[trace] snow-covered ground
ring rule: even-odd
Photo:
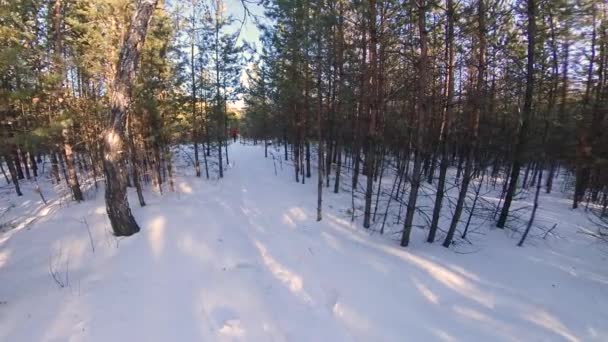
[[[0,233],[0,341],[439,341],[475,341],[516,340],[569,341],[608,340],[608,251],[603,245],[578,230],[590,224],[581,210],[573,212],[563,194],[542,195],[539,219],[560,224],[546,239],[533,236],[523,248],[518,248],[512,232],[488,228],[467,252],[424,243],[425,231],[416,228],[409,248],[400,248],[394,235],[371,234],[350,221],[351,194],[325,193],[323,222],[316,222],[316,180],[314,176],[304,185],[293,183],[292,167],[275,165],[272,158],[264,159],[262,147],[231,145],[230,166],[223,180],[206,180],[184,175],[176,177],[176,192],[160,195],[149,190],[145,194],[148,206],[139,208],[135,196],[131,197],[132,209],[143,230],[139,234],[119,240],[111,235],[101,190],[88,189],[88,200],[78,205],[63,199],[45,183],[42,190],[51,202],[45,207],[27,183],[23,199],[4,191],[0,205],[3,223],[10,221],[13,228]]]

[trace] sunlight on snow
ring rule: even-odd
[[[296,228],[296,224],[291,218],[288,214],[283,214],[282,221],[282,223],[288,225],[291,229]]]
[[[356,329],[362,331],[368,331],[371,327],[369,320],[363,317],[340,302],[336,302],[332,307],[332,311],[335,315],[341,319],[353,329]]]
[[[442,330],[435,329],[431,332],[440,340],[446,342],[450,342],[457,341],[454,337],[450,335],[446,332]]]
[[[9,240],[11,236],[10,232],[6,232],[2,235],[0,235],[0,245],[2,245],[7,241]]]
[[[45,216],[49,214],[54,208],[52,206],[48,206],[43,208],[39,211],[39,217],[41,216]]]
[[[291,228],[296,228],[297,225],[295,221],[303,221],[307,219],[308,217],[302,209],[298,207],[294,207],[289,209],[287,213],[283,214],[282,220],[282,224],[283,223],[287,225]]]
[[[11,254],[11,251],[9,250],[2,250],[4,251],[0,251],[0,268],[4,266],[7,262]]]
[[[303,290],[303,281],[300,275],[295,274],[283,266],[270,255],[264,245],[256,240],[255,245],[262,257],[264,263],[274,277],[281,281],[289,290],[295,294],[305,302],[312,305],[312,298]]]
[[[178,184],[179,190],[179,192],[187,194],[191,194],[193,191],[192,187],[187,183],[185,182],[181,182]]]
[[[289,214],[294,218],[301,221],[305,220],[308,218],[307,216],[302,209],[298,207],[294,207],[294,208],[289,209]]]
[[[223,326],[218,330],[220,334],[232,337],[243,337],[245,333],[245,332],[242,328],[240,322],[241,321],[237,319],[233,319],[225,322]]]
[[[561,336],[565,339],[572,342],[576,342],[581,341],[576,337],[555,317],[545,311],[541,310],[537,310],[526,314],[522,316],[529,321],[557,334]]]
[[[477,310],[471,308],[465,307],[458,305],[454,305],[452,310],[464,318],[470,320],[474,320],[484,324],[488,328],[494,331],[494,333],[499,332],[506,337],[511,337],[511,340],[518,341],[515,337],[512,327],[489,316]]]
[[[426,285],[421,282],[416,278],[413,278],[413,281],[416,287],[423,296],[430,302],[434,304],[439,304],[439,296],[437,295],[429,289]]]
[[[397,250],[390,247],[381,248],[391,254],[397,255],[403,259],[413,264],[422,269],[442,284],[464,296],[488,308],[494,308],[494,298],[490,295],[482,292],[479,288],[469,281],[456,273],[440,265],[429,260],[402,250]]]
[[[476,275],[472,273],[464,268],[457,265],[451,264],[450,265],[446,265],[449,269],[460,274],[461,275],[466,277],[473,281],[474,281],[478,282],[482,280]]]
[[[148,228],[148,233],[147,235],[149,244],[155,257],[160,257],[162,253],[164,248],[165,230],[165,225],[166,221],[164,217],[160,216],[153,220]]]
[[[383,252],[397,257],[409,263],[426,272],[436,280],[459,294],[476,302],[488,308],[494,308],[494,299],[492,295],[485,293],[470,281],[448,268],[429,260],[399,248],[375,243],[354,234],[347,234],[346,237],[363,244]],[[335,216],[329,216],[332,218],[331,225],[341,230],[346,229],[350,230],[349,222]],[[469,277],[473,278],[476,276],[471,274]]]
[[[331,235],[326,232],[322,231],[321,234],[322,237],[329,246],[335,250],[340,252],[344,252],[342,246],[338,240],[332,235]]]

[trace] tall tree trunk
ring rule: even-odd
[[[222,98],[220,91],[220,64],[219,59],[220,41],[219,37],[220,25],[220,3],[218,0],[216,3],[215,26],[215,40],[216,80],[216,109],[218,116],[220,119],[217,125],[218,155],[219,173],[219,177],[223,179],[222,142],[223,138],[222,127],[224,124],[223,116],[224,114],[222,109],[223,107],[221,103]]]
[[[510,181],[503,206],[496,226],[503,229],[507,220],[510,208],[516,189],[524,153],[526,146],[527,133],[532,110],[532,104],[534,87],[535,53],[536,19],[536,5],[535,0],[527,0],[527,12],[528,22],[527,35],[528,39],[527,56],[526,85],[525,92],[524,105],[522,111],[522,123],[519,132],[513,158],[513,163],[510,177]]]
[[[203,152],[203,157],[205,169],[206,179],[209,179],[209,169],[208,165],[207,154],[203,151],[205,151],[205,145],[204,142],[202,146]]]
[[[18,179],[23,179],[25,178],[21,164],[18,151],[16,146],[12,150],[14,165]]]
[[[336,167],[334,183],[334,193],[339,193],[341,179],[342,157],[342,147],[338,145],[338,150]]]
[[[287,132],[286,128],[283,129],[283,133],[284,151],[284,157],[285,161],[288,161],[288,147]]]
[[[29,158],[31,166],[33,173],[33,175],[36,179],[38,176],[38,166],[33,152],[29,152]]]
[[[74,155],[72,149],[72,145],[70,142],[71,137],[69,129],[64,128],[63,131],[64,147],[66,163],[68,175],[69,185],[71,189],[73,196],[74,200],[79,202],[84,200],[83,195],[81,191],[79,182],[78,178],[74,164]]]
[[[196,177],[200,177],[201,175],[200,163],[199,158],[199,153],[198,142],[195,140],[193,144],[194,146],[195,165],[195,171]],[[196,137],[193,138],[196,139]]]
[[[58,153],[59,159],[59,163],[60,169],[62,173],[67,185],[69,186],[69,179],[65,165],[65,150],[60,149]]]
[[[293,152],[294,161],[295,179],[296,182],[299,183],[300,165],[300,145],[298,129],[298,114],[296,111],[296,131],[294,135]]]
[[[338,116],[342,118],[342,102],[341,98],[344,75],[343,68],[343,23],[344,19],[343,14],[343,2],[338,3],[339,8],[338,13],[336,53],[337,59],[336,57],[335,67],[337,67],[337,78],[335,82],[334,96],[335,106],[335,111]],[[343,127],[339,125],[337,132],[336,150],[337,150],[335,178],[334,183],[334,193],[338,193],[340,189],[342,162],[342,153],[344,148],[343,143]]]
[[[555,171],[557,166],[557,162],[553,161],[552,161],[549,169],[549,173],[548,173],[545,186],[546,186],[546,193],[551,193],[553,184],[553,179],[555,175]]]
[[[378,78],[379,74],[378,61],[378,34],[376,24],[377,17],[376,0],[369,0],[369,16],[368,20],[370,40],[369,49],[370,60],[367,75],[365,75],[366,83],[368,78],[371,84],[370,88],[367,92],[367,106],[366,111],[369,116],[368,128],[366,139],[366,156],[365,161],[366,183],[364,218],[364,227],[369,228],[370,226],[374,171],[376,162],[376,124],[378,117],[378,113],[380,100],[378,97]]]
[[[518,241],[518,246],[521,247],[525,241],[532,227],[539,204],[539,195],[541,190],[542,184],[543,169],[542,164],[538,173],[538,181],[536,186],[536,190],[534,200],[532,212],[530,218],[528,222],[525,230],[519,242]]]
[[[171,192],[175,192],[174,185],[173,171],[172,162],[172,154],[169,147],[165,144],[164,157],[165,162],[167,167],[167,171],[169,180],[169,187]]]
[[[367,28],[365,22],[365,17],[362,13],[360,19],[361,25],[361,49],[360,68],[361,68],[359,80],[358,105],[356,109],[356,115],[354,110],[352,123],[353,127],[353,169],[352,185],[353,191],[353,196],[357,189],[358,190],[361,159],[362,140],[366,135],[362,133],[359,124],[361,118],[367,117],[367,110],[368,110],[366,102],[367,98],[365,95],[367,78],[367,57],[368,53],[367,40]],[[375,8],[375,2],[373,6]]]
[[[22,194],[19,183],[18,178],[18,176],[15,167],[11,158],[5,155],[4,158],[8,168],[10,176],[16,192],[18,196],[22,196]]]
[[[192,27],[191,38],[190,64],[191,72],[191,104],[193,128],[194,158],[196,177],[200,177],[201,175],[199,156],[198,144],[199,134],[196,106],[197,99],[196,92],[196,79],[195,56],[195,48],[196,30],[195,26],[196,22],[195,11],[195,3],[193,0],[191,23]]]
[[[2,173],[6,181],[7,185],[11,184],[10,183],[10,180],[7,174],[6,173],[6,172],[1,161],[0,162],[0,170]]]
[[[53,52],[53,70],[57,75],[59,79],[55,89],[55,109],[61,114],[64,103],[63,84],[65,75],[62,60],[62,35],[63,7],[62,0],[55,0],[52,8]],[[73,150],[71,141],[72,137],[71,128],[72,124],[70,120],[65,120],[62,132],[65,162],[67,169],[68,179],[68,183],[72,192],[73,198],[78,202],[84,200],[80,187],[75,167]]]
[[[384,162],[384,153],[380,155],[380,160],[379,164],[380,164],[378,187],[377,186],[376,198],[374,206],[374,210],[372,218],[372,222],[375,222],[379,203],[380,196],[382,192],[382,182],[384,171],[384,170],[386,166]],[[390,167],[390,162],[389,165]]]
[[[128,133],[128,145],[129,151],[134,183],[138,197],[139,202],[141,207],[144,207],[146,205],[142,189],[139,170],[140,164],[137,156],[137,152],[134,141],[133,132],[131,127],[128,127],[129,132]],[[131,126],[130,121],[129,119],[127,125]]]
[[[608,30],[606,22],[607,9],[604,7],[600,21],[599,55],[597,57],[597,78],[594,82],[592,79],[594,52],[596,29],[596,9],[594,4],[593,10],[594,22],[592,49],[592,54],[589,69],[589,75],[584,102],[586,107],[591,116],[588,126],[581,129],[582,133],[579,133],[579,144],[577,147],[578,158],[577,165],[577,177],[574,201],[580,201],[583,197],[587,189],[591,189],[591,200],[595,202],[598,194],[597,181],[597,176],[600,172],[596,161],[602,157],[596,155],[597,143],[602,141],[603,124],[606,113],[605,97],[606,95],[605,73],[608,37],[607,38]],[[595,83],[593,104],[590,103],[592,95],[591,90],[593,83]],[[588,123],[581,121],[580,126]]]
[[[153,170],[154,178],[158,187],[158,191],[162,194],[162,185],[163,181],[162,176],[162,170],[161,162],[162,164],[161,153],[161,149],[159,139],[157,136],[154,140],[152,148],[153,148],[152,165]]]
[[[325,167],[324,171],[326,175],[325,176],[325,185],[328,189],[330,185],[333,157],[335,154],[335,147],[333,143],[332,131],[328,129],[326,140],[326,156]],[[328,106],[327,112],[333,110]]]
[[[59,175],[59,171],[57,154],[53,151],[52,151],[48,154],[50,154],[51,164],[51,179],[58,184],[59,184],[61,180]]]
[[[483,179],[485,175],[485,171],[483,174],[482,172],[481,178],[477,187],[475,191],[475,196],[472,204],[470,210],[468,218],[466,223],[465,228],[461,236],[462,239],[466,239],[467,234],[473,217],[477,202],[479,198],[480,193],[483,183]]]
[[[590,134],[582,118],[577,121],[577,151],[575,187],[572,206],[574,210],[578,207],[578,203],[583,200],[584,195],[589,183],[591,171],[592,150],[592,146]],[[592,28],[591,53],[587,73],[587,78],[585,94],[583,100],[584,111],[590,111],[591,96],[591,92],[593,85],[593,73],[595,60],[597,33],[596,25],[597,17],[595,3],[591,3],[593,20],[592,21],[593,30]]]
[[[309,178],[311,177],[311,165],[310,161],[311,159],[310,147],[310,143],[308,139],[307,139],[305,143],[305,151],[306,157],[305,155],[306,163],[306,177]]]
[[[403,231],[401,239],[401,246],[405,247],[409,245],[410,238],[416,206],[417,196],[421,181],[421,170],[423,156],[425,123],[428,115],[428,81],[429,77],[428,56],[428,33],[426,27],[427,2],[423,0],[418,1],[418,26],[420,37],[419,41],[420,47],[420,54],[417,67],[418,74],[417,95],[416,120],[416,140],[414,156],[414,164],[412,172],[410,193],[409,194]]]
[[[484,0],[478,0],[478,42],[479,46],[477,64],[477,82],[474,97],[471,99],[473,103],[473,109],[469,120],[470,134],[469,140],[467,145],[468,153],[466,159],[466,163],[459,195],[449,229],[443,244],[444,247],[449,247],[451,243],[462,213],[467,194],[470,181],[473,176],[473,165],[475,157],[475,152],[477,148],[478,135],[479,125],[483,94],[485,67],[485,50],[486,46],[485,31],[485,13]]]
[[[223,139],[221,134],[219,134],[217,139],[218,141],[218,157],[219,173],[219,177],[222,178],[223,178],[223,167],[222,148],[222,141]]]
[[[324,167],[330,167],[325,165],[324,156],[324,145],[322,131],[323,106],[322,95],[322,78],[321,41],[321,34],[318,30],[317,35],[317,80],[317,98],[318,102],[317,113],[317,126],[318,148],[318,172],[317,195],[317,221],[322,221],[322,199],[323,185]],[[307,175],[310,176],[309,163],[310,158],[309,145],[307,141]],[[319,8],[317,12],[321,12]],[[316,14],[320,16],[320,13]]]
[[[227,100],[228,99],[224,98],[224,108],[223,112],[224,118],[224,129],[223,136],[225,151],[226,161],[226,165],[228,166],[230,165],[229,158],[229,153],[228,148],[230,140],[229,141],[228,132],[228,119],[227,104]],[[224,87],[224,91],[226,94],[226,87]]]
[[[453,0],[447,0],[446,44],[446,59],[447,63],[446,68],[445,91],[445,104],[443,110],[443,115],[441,124],[439,145],[441,154],[439,175],[436,195],[429,234],[426,241],[433,244],[437,230],[444,196],[445,184],[449,162],[448,158],[447,141],[449,134],[452,110],[453,106],[452,101],[454,90],[454,67],[455,51],[453,42],[454,38],[454,22],[455,12]]]
[[[116,75],[110,90],[110,121],[104,133],[104,170],[106,181],[106,190],[105,194],[106,208],[114,234],[118,236],[128,236],[137,233],[140,229],[131,212],[128,201],[127,195],[125,161],[124,151],[126,150],[125,141],[125,132],[127,117],[127,109],[131,100],[132,85],[136,74],[137,66],[151,17],[158,0],[141,0],[136,7],[119,56]]]
[[[26,179],[30,180],[31,179],[30,168],[28,164],[29,160],[28,160],[26,152],[23,148],[19,150],[20,158],[22,161],[25,173]]]

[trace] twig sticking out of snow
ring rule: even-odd
[[[95,246],[90,227],[86,219],[86,217],[83,217],[80,222],[86,226],[88,234],[90,241],[90,243],[93,254],[95,254]]]
[[[34,192],[38,193],[42,200],[45,205],[47,205],[47,202],[45,198],[37,181],[34,182],[36,182],[35,185]]]
[[[556,223],[548,230],[547,230],[543,236],[543,240],[544,238],[546,241],[547,236],[556,228],[558,224]]]
[[[56,284],[61,288],[68,287],[70,286],[69,273],[69,253],[66,257],[65,265],[65,269],[63,272],[59,269],[63,256],[62,247],[60,246],[57,255],[49,257],[49,273]]]

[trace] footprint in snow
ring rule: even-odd
[[[328,310],[333,312],[338,301],[339,297],[339,291],[334,288],[332,288],[327,291],[326,304],[326,306]]]
[[[245,262],[238,262],[233,265],[229,266],[222,267],[223,272],[224,271],[229,270],[246,270],[244,269],[258,270],[258,266],[255,264],[249,262],[243,261]]]
[[[233,337],[239,337],[244,336],[245,332],[244,328],[243,328],[239,317],[237,313],[231,309],[226,307],[217,307],[211,311],[211,316],[219,334],[221,335]]]

